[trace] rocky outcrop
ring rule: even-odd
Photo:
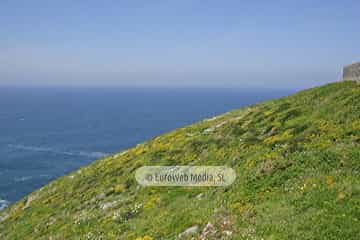
[[[343,72],[343,80],[350,80],[360,82],[360,62],[356,63],[354,63],[350,65],[344,67]]]
[[[196,226],[193,226],[187,229],[183,232],[178,235],[178,239],[179,239],[189,236],[197,234],[199,230],[199,226],[198,225],[194,225]]]

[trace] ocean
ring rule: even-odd
[[[2,87],[0,91],[0,209],[21,198],[52,180],[104,156],[112,154],[135,145],[148,139],[166,132],[227,111],[264,100],[287,95],[295,92],[291,90],[257,89],[181,89],[101,88],[38,88]]]

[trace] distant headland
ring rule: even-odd
[[[355,63],[345,66],[343,70],[343,80],[350,80],[360,82],[360,62],[356,62],[358,63]]]

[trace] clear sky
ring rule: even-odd
[[[305,88],[341,79],[342,65],[360,60],[360,0],[303,0],[223,1],[197,0],[159,1],[155,0],[105,1],[88,1],[62,0],[56,1],[0,0],[0,86],[9,85],[59,85],[94,86],[103,85],[155,87],[159,86],[234,87]]]

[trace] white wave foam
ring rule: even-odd
[[[41,178],[50,178],[53,176],[46,174],[39,174],[41,175],[31,176],[27,176],[15,177],[14,180],[16,182],[20,182],[27,181],[32,179]]]
[[[0,212],[3,208],[4,209],[8,206],[10,202],[6,200],[0,199]]]
[[[15,177],[14,180],[16,182],[21,182],[29,180],[33,178],[33,176],[24,176],[20,177]]]
[[[110,154],[108,153],[100,152],[96,152],[76,151],[65,151],[54,148],[37,146],[30,146],[18,144],[8,144],[8,147],[22,150],[38,152],[47,152],[52,153],[65,155],[72,156],[80,156],[92,158],[101,158],[106,156]]]

